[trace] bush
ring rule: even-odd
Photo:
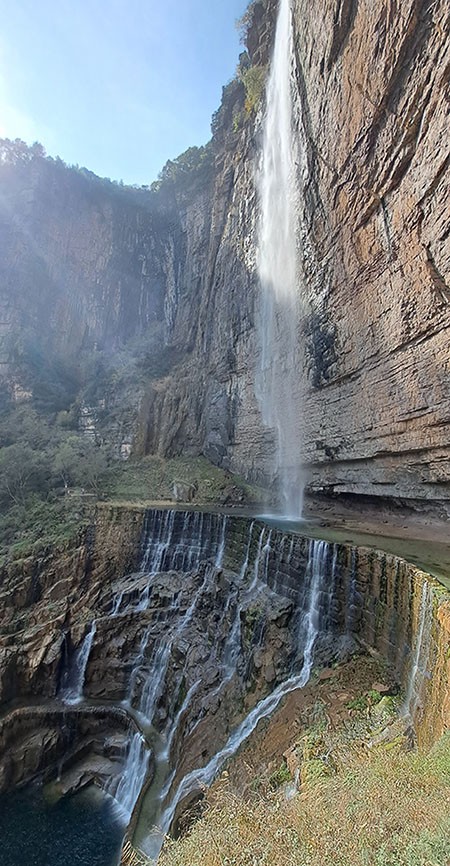
[[[251,66],[247,68],[239,71],[239,76],[244,86],[246,95],[245,105],[245,109],[248,115],[256,113],[261,101],[264,92],[267,70],[266,66]]]

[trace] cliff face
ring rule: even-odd
[[[233,515],[193,512],[102,507],[98,510],[95,524],[64,550],[49,549],[36,558],[8,563],[0,572],[0,791],[56,768],[62,757],[69,768],[92,750],[102,779],[118,772],[119,742],[128,724],[122,701],[127,701],[164,736],[179,779],[214,756],[235,727],[264,698],[307,667],[329,664],[361,646],[375,651],[386,664],[383,675],[405,690],[404,708],[410,712],[421,745],[429,746],[450,726],[449,596],[429,576],[398,557],[366,548],[314,540]],[[93,635],[80,679],[73,679],[88,632]],[[92,764],[81,763],[74,780],[92,776]],[[95,702],[94,707],[81,701],[81,695]],[[114,758],[114,767],[103,761]]]
[[[299,128],[303,157],[299,172],[301,200],[302,273],[299,286],[304,312],[300,330],[305,362],[298,375],[298,399],[303,407],[303,429],[299,434],[311,490],[437,500],[450,499],[448,459],[450,436],[450,255],[448,233],[448,3],[408,0],[399,11],[396,3],[322,0],[319,10],[300,0],[293,0]],[[257,478],[270,474],[273,437],[263,429],[253,389],[259,348],[254,324],[258,309],[255,240],[256,213],[255,168],[260,148],[261,115],[255,121],[244,113],[244,87],[236,81],[225,88],[223,104],[216,117],[209,163],[183,184],[174,181],[153,194],[116,190],[112,195],[89,176],[75,184],[70,172],[41,160],[0,170],[10,185],[2,199],[2,321],[7,332],[18,319],[45,333],[52,348],[89,346],[112,348],[159,325],[158,340],[175,350],[176,360],[160,375],[149,377],[140,413],[135,449],[163,454],[202,453],[221,465]],[[252,65],[268,63],[277,3],[255,3],[247,42]]]
[[[315,483],[335,486],[336,490],[364,491],[415,496],[448,497],[450,326],[450,247],[448,237],[448,112],[449,12],[448,3],[408,2],[399,8],[396,3],[330,2],[321,3],[321,14],[311,15],[307,3],[295,2],[299,87],[302,101],[308,159],[304,219],[314,257],[307,281],[317,331],[312,330],[306,348],[315,361],[307,397],[306,457]]]

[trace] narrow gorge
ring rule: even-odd
[[[86,825],[86,838],[72,862],[79,865],[286,864],[294,835],[299,866],[334,863],[310,834],[295,830],[274,850],[262,851],[263,825],[279,813],[273,839],[284,832],[283,808],[307,808],[308,791],[320,791],[381,755],[381,784],[393,763],[442,754],[443,773],[416,785],[445,804],[450,802],[450,542],[450,274],[448,162],[450,11],[448,0],[367,3],[323,0],[314,8],[303,0],[253,0],[243,20],[245,49],[212,123],[212,141],[168,163],[152,187],[130,188],[68,166],[18,142],[0,142],[0,455],[3,534],[0,569],[0,831],[12,849],[22,821],[30,841],[48,821],[50,843],[78,851],[71,828]],[[231,823],[216,840],[216,861],[188,848],[226,814],[229,802],[239,817],[252,807],[268,809],[256,832],[228,856]],[[379,859],[367,848],[370,866],[439,861]],[[386,834],[406,850],[398,822],[386,819]],[[422,831],[436,831],[428,815]],[[450,855],[444,839],[439,857]]]

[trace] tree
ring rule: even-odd
[[[45,489],[48,476],[48,464],[44,455],[34,450],[26,444],[16,443],[0,450],[0,495],[2,499],[18,505],[23,504],[29,492]]]
[[[78,476],[78,469],[81,458],[81,451],[79,437],[73,436],[63,441],[56,452],[53,462],[53,470],[57,478],[61,479],[63,483],[66,492],[71,484],[75,484]]]
[[[61,479],[67,492],[70,485],[77,485],[92,491],[98,495],[100,491],[100,483],[108,465],[106,453],[102,448],[89,440],[84,436],[71,436],[60,444],[53,461],[53,469],[57,477]]]

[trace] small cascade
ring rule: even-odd
[[[66,684],[60,692],[60,696],[65,704],[72,705],[82,702],[86,671],[92,646],[96,632],[96,621],[93,620],[90,628],[83,640],[80,646],[76,651],[71,661],[68,673],[64,680]]]
[[[129,820],[144,784],[148,772],[150,757],[150,752],[143,736],[139,732],[135,732],[130,741],[126,762],[119,782],[115,791],[109,790],[108,792],[114,797],[125,817],[128,822]]]
[[[409,683],[405,703],[406,711],[410,718],[414,719],[415,713],[419,709],[421,701],[421,695],[427,673],[430,651],[433,616],[432,591],[428,581],[423,581],[418,620],[418,627],[409,677]]]
[[[210,785],[226,760],[236,754],[241,745],[253,732],[262,719],[272,714],[286,695],[295,690],[304,687],[310,678],[314,656],[314,646],[319,633],[328,623],[327,565],[330,552],[330,545],[324,541],[311,540],[309,544],[309,558],[305,577],[306,589],[304,597],[306,604],[301,621],[299,637],[301,653],[303,661],[299,672],[294,672],[269,695],[258,703],[245,719],[230,736],[224,747],[213,756],[205,767],[194,770],[185,776],[160,818],[160,832],[152,834],[147,841],[147,851],[152,857],[156,857],[164,837],[169,831],[178,805],[187,795]],[[260,560],[263,549],[263,535],[260,534],[256,562]],[[237,641],[239,616],[237,616],[231,633],[235,632],[232,643]],[[233,658],[229,660],[230,667],[237,662],[238,653],[232,653]],[[270,550],[270,536],[268,536],[265,547]]]
[[[261,530],[259,538],[258,543],[257,551],[253,567],[253,579],[248,591],[249,596],[254,591],[258,584],[259,578],[260,563],[262,554],[264,537],[266,530],[264,526]]]
[[[215,564],[217,568],[222,567],[225,549],[225,537],[227,521],[227,515],[222,515],[222,524],[220,542],[216,558]]]
[[[267,697],[258,703],[238,728],[232,733],[224,747],[212,758],[205,767],[194,770],[184,777],[171,801],[162,814],[160,822],[161,833],[160,844],[169,831],[179,803],[190,793],[210,786],[223,764],[231,757],[236,754],[240,747],[254,731],[261,720],[272,714],[277,708],[284,697],[291,692],[305,685],[306,679],[301,675],[293,676],[281,684]],[[151,841],[151,847],[146,852],[155,857],[154,850],[155,837]]]
[[[326,568],[329,546],[327,542],[314,539],[310,541],[309,554],[309,559],[305,582],[307,583],[309,600],[307,609],[301,623],[301,642],[303,646],[303,666],[299,678],[299,687],[303,686],[308,682],[311,672],[313,660],[313,652],[315,643],[322,625],[321,618],[322,607],[320,598],[326,589],[327,574]],[[323,626],[327,627],[328,623],[326,621]]]
[[[126,703],[132,705],[137,679],[141,671],[141,668],[144,662],[146,652],[150,638],[151,630],[147,628],[142,635],[139,649],[133,664],[133,669],[130,680],[128,690],[128,698]]]
[[[268,536],[265,544],[262,551],[263,557],[263,565],[264,581],[267,586],[268,583],[269,567],[271,548],[272,530],[269,530]]]
[[[128,702],[132,704],[139,675],[145,677],[145,683],[141,693],[138,705],[138,711],[148,723],[152,723],[158,702],[162,695],[168,668],[170,661],[173,644],[177,642],[187,630],[192,620],[199,601],[206,586],[216,575],[215,567],[207,566],[201,585],[195,593],[191,603],[170,635],[164,633],[154,644],[149,664],[145,662],[145,656],[151,635],[150,628],[144,632],[133,670],[128,691],[129,696]]]
[[[115,616],[119,615],[121,606],[123,601],[124,591],[121,591],[115,595],[113,599],[113,603],[111,612],[111,616]]]
[[[202,561],[212,560],[221,566],[225,550],[227,519],[227,515],[194,511],[183,512],[171,509],[166,511],[162,510],[151,510],[146,516],[143,537],[143,553],[141,567],[141,572],[151,574],[170,571],[187,572],[197,569]]]
[[[182,704],[170,726],[169,730],[166,736],[167,737],[166,744],[163,755],[163,759],[169,759],[172,745],[175,738],[181,720],[187,711],[194,695],[200,686],[201,680],[199,679],[191,686],[186,695]]]
[[[202,562],[208,560],[214,561],[216,567],[222,567],[226,547],[227,515],[189,511],[179,511],[175,509],[162,510],[156,509],[146,513],[141,543],[142,552],[140,568],[136,575],[130,575],[130,591],[132,586],[131,579],[141,579],[144,574],[149,578],[140,594],[139,601],[124,607],[123,602],[128,590],[121,588],[112,601],[111,615],[116,616],[126,613],[146,611],[149,605],[152,588],[152,578],[158,574],[173,571],[181,573],[197,570]]]
[[[267,108],[264,126],[262,157],[258,181],[260,210],[257,265],[261,289],[261,298],[258,313],[258,327],[261,350],[255,386],[264,425],[274,432],[276,444],[274,474],[279,484],[284,514],[295,519],[302,515],[303,483],[299,448],[301,408],[299,395],[300,343],[299,337],[300,313],[298,253],[298,177],[298,135],[294,135],[295,58],[290,0],[280,0],[273,56],[267,87]]]
[[[250,525],[249,534],[246,549],[245,557],[240,570],[239,575],[239,580],[241,584],[245,578],[246,574],[249,564],[250,553],[253,535],[254,521],[252,521]]]
[[[155,646],[145,684],[142,690],[139,705],[139,711],[150,724],[153,720],[153,718],[158,701],[162,694],[163,689],[171,654],[172,646],[171,642],[167,641],[163,641]]]

